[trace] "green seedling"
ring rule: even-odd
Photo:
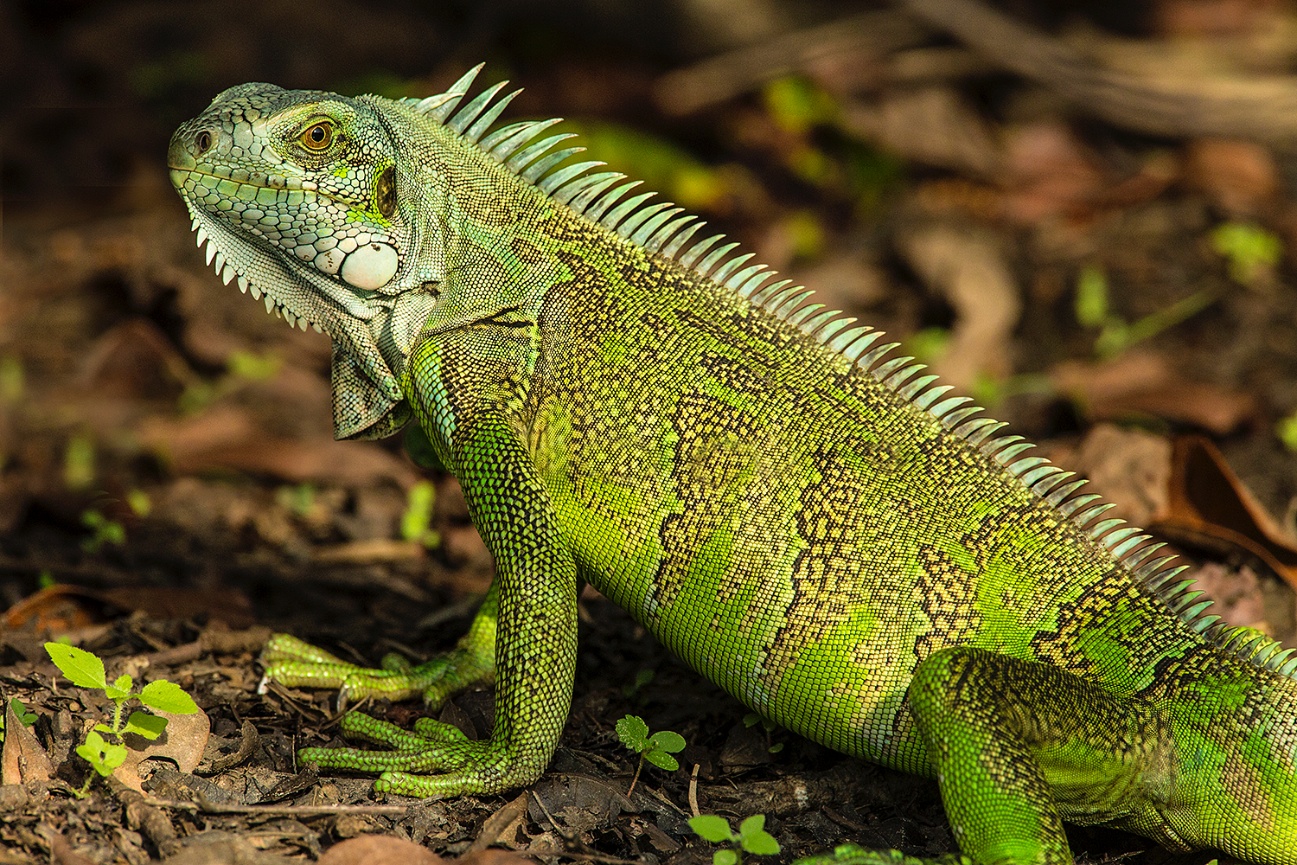
[[[1262,288],[1267,279],[1271,276],[1282,255],[1282,243],[1276,235],[1253,223],[1226,222],[1212,231],[1211,240],[1213,249],[1226,259],[1229,276],[1236,282],[1248,288]]]
[[[88,762],[99,776],[107,777],[126,760],[127,750],[123,742],[125,734],[136,734],[147,740],[156,740],[166,728],[167,719],[137,709],[124,718],[125,705],[134,699],[149,709],[176,714],[192,714],[200,711],[191,697],[177,685],[166,680],[154,680],[135,692],[133,678],[124,674],[111,683],[107,682],[103,661],[92,653],[63,643],[47,642],[45,648],[51,659],[67,679],[76,686],[103,692],[114,705],[112,724],[99,723],[88,733],[84,742],[76,748],[76,753]],[[80,790],[74,792],[79,798],[85,796],[95,776],[90,775]]]
[[[645,668],[638,671],[633,681],[623,686],[622,691],[623,695],[628,698],[632,697],[653,680],[655,675],[654,670]]]
[[[23,726],[29,727],[33,725],[37,718],[36,714],[28,710],[21,700],[15,697],[10,699],[9,703],[13,710],[15,715]],[[6,713],[0,710],[0,742],[4,742],[5,723]]]
[[[81,516],[81,522],[91,533],[89,537],[82,541],[82,548],[87,552],[92,553],[96,552],[106,544],[121,546],[125,543],[126,538],[125,529],[120,522],[109,519],[97,510],[90,509],[83,512]]]
[[[96,476],[96,450],[93,438],[87,434],[79,434],[72,437],[67,443],[64,454],[63,477],[65,486],[72,490],[84,490],[92,485]]]
[[[1216,302],[1218,296],[1214,291],[1206,289],[1194,293],[1164,308],[1149,314],[1132,322],[1128,322],[1109,307],[1109,281],[1103,270],[1091,264],[1082,269],[1077,282],[1074,304],[1074,312],[1077,322],[1084,327],[1100,329],[1095,341],[1095,352],[1103,360],[1114,358],[1138,343],[1146,340],[1186,320]]]
[[[1287,450],[1297,453],[1297,410],[1282,418],[1276,425],[1276,433]]]
[[[780,846],[776,839],[764,829],[765,815],[761,814],[749,816],[741,822],[738,832],[733,832],[727,819],[716,815],[705,814],[693,817],[688,822],[691,829],[705,840],[715,844],[727,844],[727,848],[713,852],[713,865],[738,865],[744,853],[761,856],[776,855],[780,853]]]
[[[431,526],[433,518],[433,509],[435,501],[435,487],[430,481],[420,481],[410,488],[407,498],[407,505],[401,519],[401,535],[404,540],[417,543],[429,549],[437,548],[440,543],[440,536]]]
[[[626,748],[639,754],[640,758],[627,793],[628,797],[632,794],[646,760],[661,768],[671,771],[679,769],[679,763],[671,754],[681,752],[686,745],[685,739],[673,731],[661,731],[651,734],[648,725],[640,716],[628,715],[616,722],[616,730],[620,740]]]
[[[770,754],[777,754],[783,750],[784,742],[772,743],[772,734],[778,728],[775,723],[755,713],[747,713],[742,720],[745,727],[749,729],[759,724],[765,732],[767,749]]]

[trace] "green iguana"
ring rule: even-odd
[[[288,637],[276,637],[264,654],[269,679],[395,699],[421,695],[432,708],[465,687],[494,682],[497,720],[490,739],[473,742],[448,725],[426,718],[411,732],[358,713],[347,714],[343,729],[390,750],[305,748],[300,759],[325,767],[381,773],[375,789],[422,797],[497,792],[535,781],[551,759],[569,710],[576,657],[578,580],[587,580],[702,674],[771,721],[844,753],[936,779],[961,853],[941,862],[1072,863],[1062,821],[1128,828],[1178,851],[1211,846],[1253,863],[1297,864],[1297,658],[1255,632],[1222,624],[1146,534],[1111,518],[1076,477],[1049,464],[906,357],[891,357],[880,332],[806,300],[808,295],[716,237],[694,240],[702,223],[590,161],[569,164],[568,134],[543,135],[556,120],[495,123],[512,96],[496,84],[461,106],[477,68],[443,93],[420,101],[290,90],[258,82],[230,88],[172,137],[170,172],[216,271],[300,329],[312,325],[332,337],[333,420],[338,438],[384,437],[415,418],[464,489],[470,512],[498,566],[493,586],[456,650],[413,669],[364,670]],[[838,857],[858,863],[896,863],[901,854],[842,847]]]

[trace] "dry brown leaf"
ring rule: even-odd
[[[436,865],[447,861],[426,848],[411,841],[393,836],[369,834],[350,838],[329,848],[319,860],[319,865]]]
[[[1213,549],[1240,549],[1257,558],[1292,586],[1297,589],[1297,541],[1287,536],[1264,510],[1230,468],[1214,444],[1204,437],[1189,436],[1176,440],[1173,454],[1167,513],[1153,524],[1153,528],[1178,540]]]
[[[0,753],[0,784],[7,785],[49,781],[53,776],[53,766],[48,756],[30,728],[20,721],[11,703],[6,700],[4,704],[5,735]]]
[[[127,760],[113,772],[113,776],[137,792],[144,793],[138,767],[147,759],[164,758],[175,763],[182,772],[190,773],[200,762],[210,736],[210,718],[201,709],[195,713],[182,715],[153,710],[154,714],[167,719],[167,724],[161,736],[152,742],[132,734],[125,736],[127,747]]]
[[[469,847],[468,852],[472,853],[480,851],[497,844],[512,848],[516,847],[518,830],[527,813],[529,793],[524,792],[508,802],[486,819],[478,836]]]
[[[3,615],[2,621],[7,630],[29,629],[35,632],[57,632],[62,633],[78,630],[106,620],[116,614],[112,611],[105,609],[106,599],[102,594],[90,589],[61,583],[44,588],[14,604]]]
[[[1165,356],[1148,351],[1133,350],[1111,361],[1100,363],[1069,361],[1057,365],[1048,373],[1054,388],[1079,405],[1086,416],[1093,420],[1112,420],[1141,415],[1150,415],[1174,421],[1193,424],[1218,435],[1227,434],[1251,419],[1255,412],[1255,401],[1250,395],[1199,382],[1189,381],[1177,374]]]
[[[1090,430],[1066,465],[1090,479],[1094,490],[1116,505],[1116,513],[1136,525],[1148,525],[1167,510],[1168,486],[1171,474],[1172,445],[1166,438],[1137,429],[1128,429],[1102,422]]]
[[[141,439],[164,458],[176,474],[193,474],[223,468],[267,475],[291,482],[330,481],[345,485],[367,485],[382,480],[389,480],[406,489],[419,478],[416,470],[381,447],[367,442],[338,442],[331,439],[288,439],[268,434],[255,423],[252,413],[238,406],[215,406],[198,416],[181,420],[154,418],[143,424],[140,433]]]
[[[1260,212],[1273,201],[1280,188],[1279,170],[1271,150],[1263,145],[1247,141],[1215,138],[1204,138],[1189,142],[1185,149],[1183,164],[1183,179],[1186,184],[1207,194],[1213,202],[1224,210],[1237,215],[1253,215]]]
[[[237,589],[225,587],[212,589],[156,586],[126,586],[103,590],[99,594],[103,599],[124,610],[144,612],[151,618],[177,620],[204,618],[221,621],[233,628],[247,628],[256,620],[251,602],[245,594]]]
[[[945,353],[932,363],[933,370],[958,389],[967,391],[981,373],[1003,376],[1009,371],[1008,347],[1011,343],[1010,336],[1021,312],[1019,292],[997,242],[985,233],[948,224],[935,224],[904,233],[898,240],[900,250],[915,270],[933,290],[943,295],[953,308],[956,318]]]

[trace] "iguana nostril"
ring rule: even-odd
[[[195,151],[195,155],[201,155],[211,148],[212,140],[212,134],[207,130],[201,130],[196,135],[194,141]]]

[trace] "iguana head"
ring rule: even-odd
[[[430,272],[438,257],[418,254],[409,214],[412,206],[398,195],[398,143],[373,99],[352,99],[318,91],[292,91],[254,82],[226,90],[199,116],[181,126],[171,139],[168,158],[172,182],[190,210],[199,239],[227,284],[234,279],[243,291],[265,299],[266,308],[303,330],[310,324],[334,339],[335,433],[340,437],[381,434],[404,418],[398,374],[411,336],[431,304],[430,287],[441,275]]]

